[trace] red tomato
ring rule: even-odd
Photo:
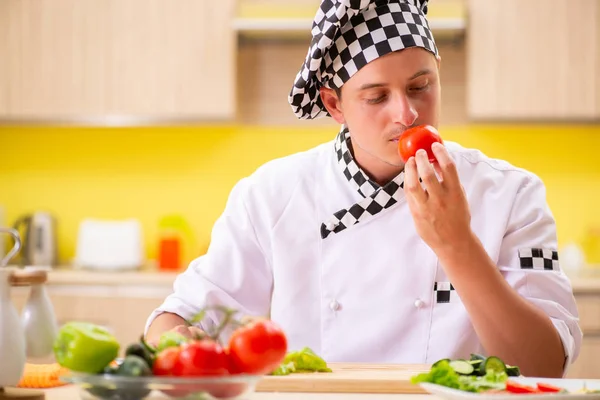
[[[249,390],[249,384],[244,382],[224,382],[222,383],[214,383],[209,385],[211,386],[206,385],[203,389],[207,391],[212,397],[219,399],[231,399],[240,396],[245,393]]]
[[[157,354],[153,366],[153,374],[157,376],[174,376],[174,367],[178,360],[180,352],[180,347],[169,347]],[[164,390],[163,392],[168,396],[172,398],[184,397],[194,392],[193,391],[177,390]]]
[[[229,351],[232,365],[236,372],[255,374],[264,374],[269,373],[276,369],[280,365],[284,358],[287,351],[287,339],[282,329],[273,322],[269,320],[262,319],[253,321],[248,324],[241,327],[234,331],[230,338],[229,345]]]
[[[506,390],[511,393],[537,393],[540,391],[535,387],[529,386],[517,383],[518,382],[511,381],[507,381],[506,384]]]
[[[198,340],[191,341],[181,346],[179,356],[173,370],[175,376],[205,376],[224,375],[229,373],[228,365],[229,361],[227,355],[221,345],[211,340]]]
[[[153,365],[153,374],[159,376],[168,376],[173,374],[174,367],[177,362],[179,355],[180,351],[180,347],[169,347],[157,354],[156,358]]]
[[[545,383],[537,383],[537,389],[542,392],[556,393],[560,392],[564,390],[563,388],[558,387]]]
[[[403,132],[398,142],[398,150],[400,155],[404,162],[408,161],[408,159],[416,154],[417,150],[422,149],[426,150],[431,163],[435,161],[435,157],[431,149],[431,145],[435,142],[444,143],[437,130],[433,126],[427,125],[421,125],[416,127],[408,129]]]

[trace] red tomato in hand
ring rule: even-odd
[[[230,338],[229,345],[229,355],[235,372],[254,374],[264,374],[269,373],[279,367],[285,356],[287,351],[287,339],[282,329],[270,320],[260,319],[243,326],[234,331]]]
[[[173,368],[174,375],[179,376],[205,376],[224,375],[229,373],[229,360],[227,355],[221,345],[211,340],[200,340],[189,342],[181,346],[179,356],[176,363]]]
[[[174,367],[179,357],[180,349],[179,347],[170,347],[165,349],[158,353],[155,359],[153,366],[153,374],[159,376],[168,376],[173,374]]]
[[[417,150],[422,149],[427,151],[428,157],[430,162],[434,162],[436,160],[430,146],[435,142],[444,143],[437,130],[433,126],[427,125],[421,125],[407,130],[403,132],[398,142],[398,150],[400,155],[404,162],[407,162],[410,157],[415,156]]]

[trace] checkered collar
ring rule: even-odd
[[[338,164],[341,168],[344,175],[357,191],[364,197],[370,196],[375,191],[381,186],[368,177],[368,176],[357,164],[354,160],[351,149],[351,142],[349,130],[344,125],[335,140],[335,148]]]
[[[321,225],[321,236],[324,240],[332,233],[338,233],[360,222],[373,216],[397,203],[403,192],[404,178],[404,172],[402,172],[386,185],[381,186],[369,178],[367,174],[362,170],[354,160],[351,150],[351,136],[349,131],[344,125],[335,140],[335,150],[338,162],[343,174],[351,185],[364,199],[346,209],[339,210],[329,219]]]

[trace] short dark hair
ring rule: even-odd
[[[341,88],[334,87],[334,91],[336,94],[339,100],[341,100],[342,95],[341,90]]]

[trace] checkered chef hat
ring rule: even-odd
[[[312,40],[305,60],[296,78],[288,99],[296,116],[300,119],[313,119],[324,113],[329,116],[319,96],[319,87],[339,88],[361,68],[371,61],[388,53],[410,47],[423,47],[437,56],[438,51],[426,18],[428,0],[322,0],[312,25]]]

